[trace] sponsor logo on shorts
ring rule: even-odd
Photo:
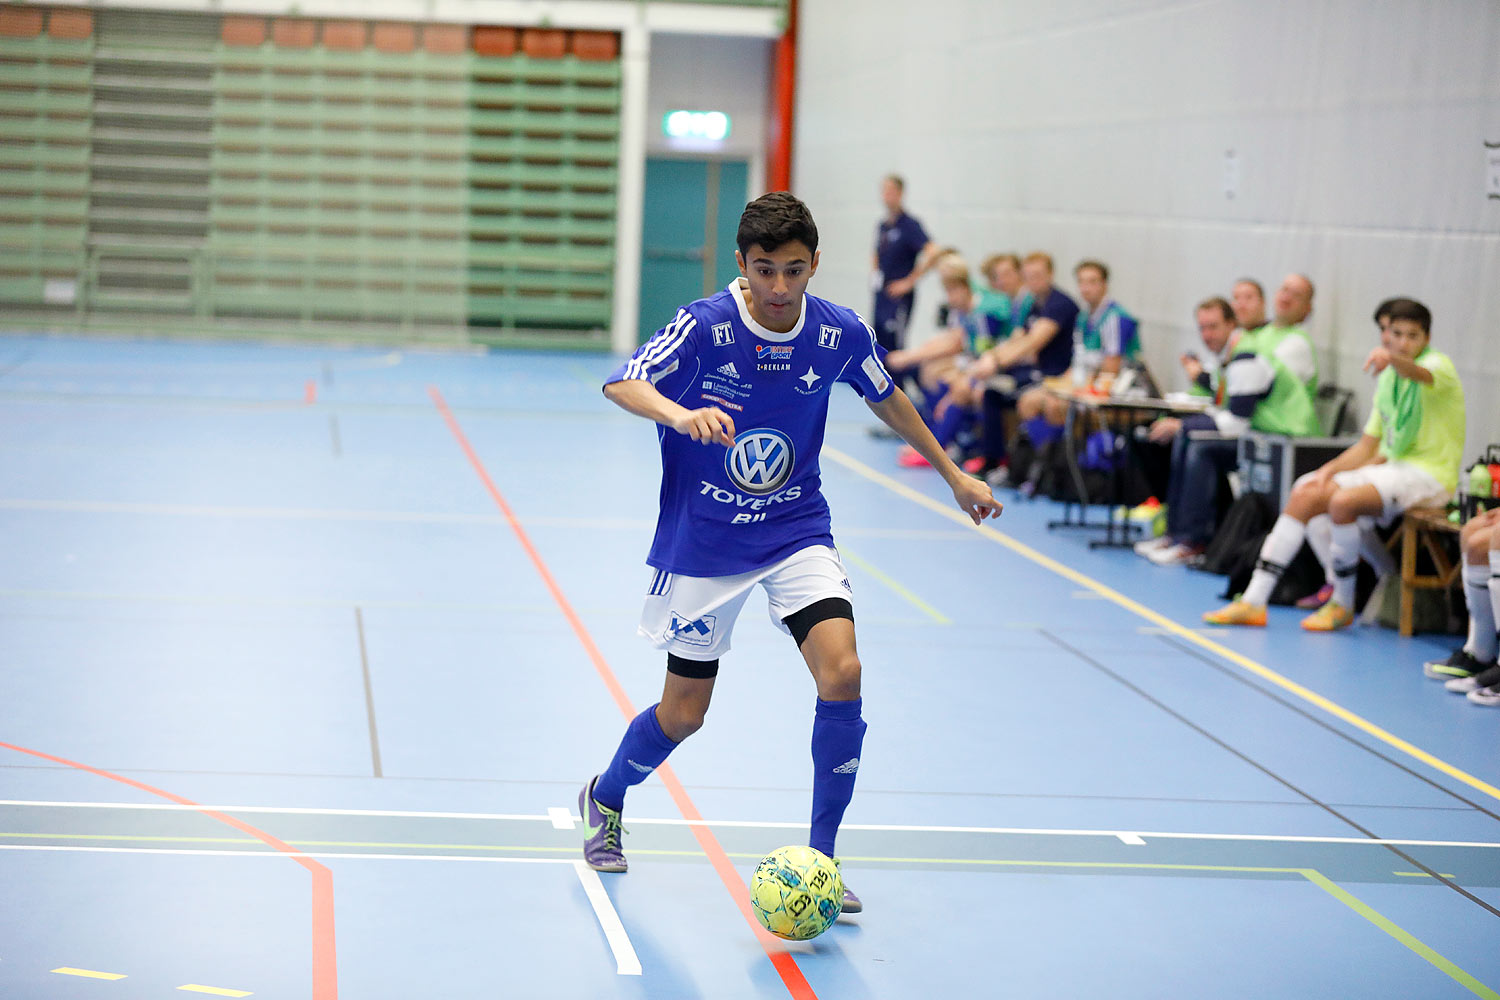
[[[708,646],[712,644],[716,622],[716,616],[710,614],[694,620],[688,620],[674,611],[670,614],[670,623],[666,635],[669,640],[691,645]]]
[[[857,773],[860,762],[859,758],[855,757],[844,763],[835,767],[832,772],[839,774],[852,774]]]

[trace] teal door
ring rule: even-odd
[[[639,326],[639,340],[643,342],[672,319],[680,305],[714,294],[739,273],[734,260],[736,229],[747,198],[748,164],[742,161],[649,158],[646,162]]]

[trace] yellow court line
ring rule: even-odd
[[[61,967],[49,971],[53,973],[80,977],[114,981],[127,978],[127,975],[101,972],[70,967]]]
[[[177,987],[178,990],[219,996],[239,998],[251,996],[253,992],[207,986],[196,984],[188,984]]]
[[[923,612],[938,624],[946,625],[953,624],[950,619],[897,581],[849,549],[845,543],[840,542],[837,547],[838,553],[911,604]]]
[[[1235,664],[1415,759],[1499,801],[1500,789],[1435,756],[1310,689],[1190,628],[1184,626],[1096,580],[984,524],[974,529],[988,539],[1138,615],[1170,633]],[[973,527],[970,519],[955,507],[945,505],[825,444],[822,454],[840,463],[850,470],[952,521]]]

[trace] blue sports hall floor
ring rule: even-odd
[[[1362,627],[1336,636],[1303,634],[1295,610],[1274,609],[1269,630],[1208,631],[1197,623],[1223,581],[1088,545],[1089,532],[1048,532],[1055,504],[1014,502],[984,530],[968,526],[931,470],[897,469],[894,445],[866,434],[874,420],[850,391],[835,396],[822,466],[837,538],[853,581],[869,732],[839,854],[866,908],[808,944],[784,944],[754,932],[744,912],[744,881],[762,854],[805,837],[813,686],[795,650],[752,597],[725,660],[708,725],[627,801],[629,875],[597,875],[578,866],[577,789],[609,759],[627,717],[660,696],[663,658],[635,635],[660,472],[652,428],[602,400],[608,356],[370,350],[10,336],[0,337],[0,996],[36,1000],[135,1000],[194,995],[272,998],[715,997],[1495,998],[1500,987],[1500,716],[1444,692],[1419,666],[1453,641]]]

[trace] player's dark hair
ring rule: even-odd
[[[1236,321],[1231,304],[1221,296],[1215,296],[1204,300],[1197,305],[1195,312],[1213,309],[1218,310],[1226,322],[1233,326]]]
[[[1372,315],[1372,319],[1378,326],[1382,319],[1389,319],[1391,306],[1402,298],[1396,297],[1394,298],[1389,298],[1380,302]]]
[[[788,192],[780,191],[765,194],[747,204],[739,223],[736,240],[741,255],[748,254],[751,245],[759,245],[764,251],[774,251],[785,244],[800,240],[814,253],[818,248],[818,230],[810,212],[805,204]]]
[[[1077,264],[1074,269],[1075,275],[1086,269],[1090,269],[1094,270],[1099,274],[1101,279],[1107,283],[1109,279],[1109,270],[1105,264],[1095,259],[1085,259]]]
[[[1407,298],[1399,298],[1391,300],[1387,314],[1393,323],[1398,320],[1412,321],[1418,324],[1424,332],[1430,336],[1431,332],[1431,314],[1429,309],[1421,303],[1413,299]]]

